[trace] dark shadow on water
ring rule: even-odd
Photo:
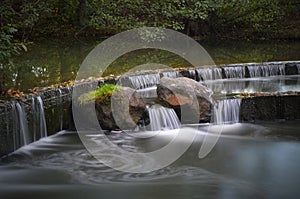
[[[14,66],[7,67],[6,74],[8,87],[12,87],[27,92],[27,89],[55,84],[75,79],[78,70],[83,60],[88,54],[100,41],[60,41],[48,39],[42,41],[38,41],[29,46],[29,51],[22,54],[14,60]],[[295,60],[299,60],[300,42],[296,41],[263,42],[261,41],[252,42],[238,41],[205,41],[200,43],[208,52],[214,60],[216,64],[249,62],[278,61]],[[174,54],[160,51],[139,51],[118,59],[118,61],[106,71],[106,75],[113,74],[122,74],[132,67],[139,64],[154,63],[162,63],[174,67],[180,67],[189,66],[182,58],[174,56]]]

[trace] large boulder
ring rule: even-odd
[[[121,89],[116,91],[111,95],[109,103],[100,99],[95,99],[95,105],[97,118],[102,129],[110,130],[123,129],[131,129],[135,127],[138,122],[141,118],[145,110],[146,105],[142,99],[139,95],[134,89],[127,87],[121,87]]]
[[[173,78],[163,77],[160,81],[158,87],[157,85],[157,90],[158,98],[164,102],[165,102],[175,110],[182,123],[199,122],[209,122],[211,115],[213,101],[211,97],[213,93],[210,89],[196,81],[185,77]]]

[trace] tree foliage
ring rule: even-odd
[[[293,38],[300,38],[299,28],[300,26],[299,0],[211,0],[101,0],[2,0],[0,7],[0,68],[1,72],[0,79],[0,93],[4,85],[4,72],[12,69],[11,57],[16,55],[22,50],[28,50],[24,44],[29,40],[38,37],[54,37],[98,35],[108,36],[128,29],[145,26],[164,27],[185,32],[189,35],[191,29],[197,34],[227,38],[231,36],[235,38],[261,37],[289,38],[291,34]]]
[[[286,16],[293,18],[290,13],[299,16],[297,9],[299,5],[298,0],[292,0],[288,1],[282,0],[191,0],[85,0],[54,0],[50,1],[44,0],[3,0],[0,7],[1,19],[0,18],[1,27],[9,25],[18,30],[16,34],[18,38],[24,39],[42,35],[47,36],[92,35],[98,34],[108,35],[117,33],[124,30],[144,26],[164,27],[182,31],[187,29],[189,22],[197,22],[197,29],[206,30],[204,26],[205,24],[209,26],[209,34],[220,33],[229,30],[250,30],[253,32],[263,32],[266,30],[274,31],[282,26],[282,21]]]
[[[90,25],[98,29],[104,30],[105,29],[110,29],[115,32],[122,30],[131,29],[136,27],[149,26],[171,28],[177,30],[183,30],[186,20],[206,19],[208,12],[208,1],[206,0],[201,1],[189,0],[167,0],[163,1],[159,0],[118,0],[114,1],[94,0],[93,3],[95,10],[90,19]]]
[[[283,16],[283,11],[280,5],[281,0],[259,0],[254,1],[244,0],[210,0],[211,11],[210,20],[211,26],[213,26],[215,30],[224,31],[224,29],[229,30],[250,30],[253,32],[263,32],[266,30],[270,31],[274,31],[279,26],[280,20]]]

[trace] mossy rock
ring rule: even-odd
[[[97,90],[89,92],[89,93],[82,94],[78,99],[79,103],[83,105],[85,104],[92,103],[95,101],[101,102],[103,104],[107,105],[111,103],[111,98],[114,92],[119,91],[123,88],[119,85],[111,84],[105,84],[97,89]]]
[[[146,107],[146,105],[142,99],[137,92],[133,89],[128,87],[124,87],[117,85],[110,84],[106,84],[96,90],[80,96],[79,99],[80,104],[83,106],[88,103],[95,103],[96,114],[99,123],[102,129],[109,130],[115,130],[120,129],[125,130],[134,128],[139,121],[142,117]]]

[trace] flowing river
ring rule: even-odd
[[[194,143],[182,157],[174,163],[163,169],[144,174],[136,174],[117,171],[102,164],[89,153],[82,144],[77,132],[67,131],[62,131],[21,148],[9,156],[1,159],[0,174],[0,198],[101,198],[225,198],[298,198],[300,194],[299,186],[300,180],[300,161],[299,157],[300,149],[300,137],[299,132],[300,124],[296,122],[287,122],[282,124],[270,123],[255,124],[237,123],[223,126],[222,134],[216,145],[208,156],[203,159],[198,158],[199,149],[202,143],[201,139],[209,126],[205,125],[193,127],[197,133]],[[108,136],[115,144],[124,149],[133,152],[142,152],[154,150],[168,143],[168,130],[164,130],[159,135],[145,139],[136,138],[124,133],[114,132],[109,135],[102,134],[102,136]],[[210,132],[211,135],[218,126],[214,126]]]

